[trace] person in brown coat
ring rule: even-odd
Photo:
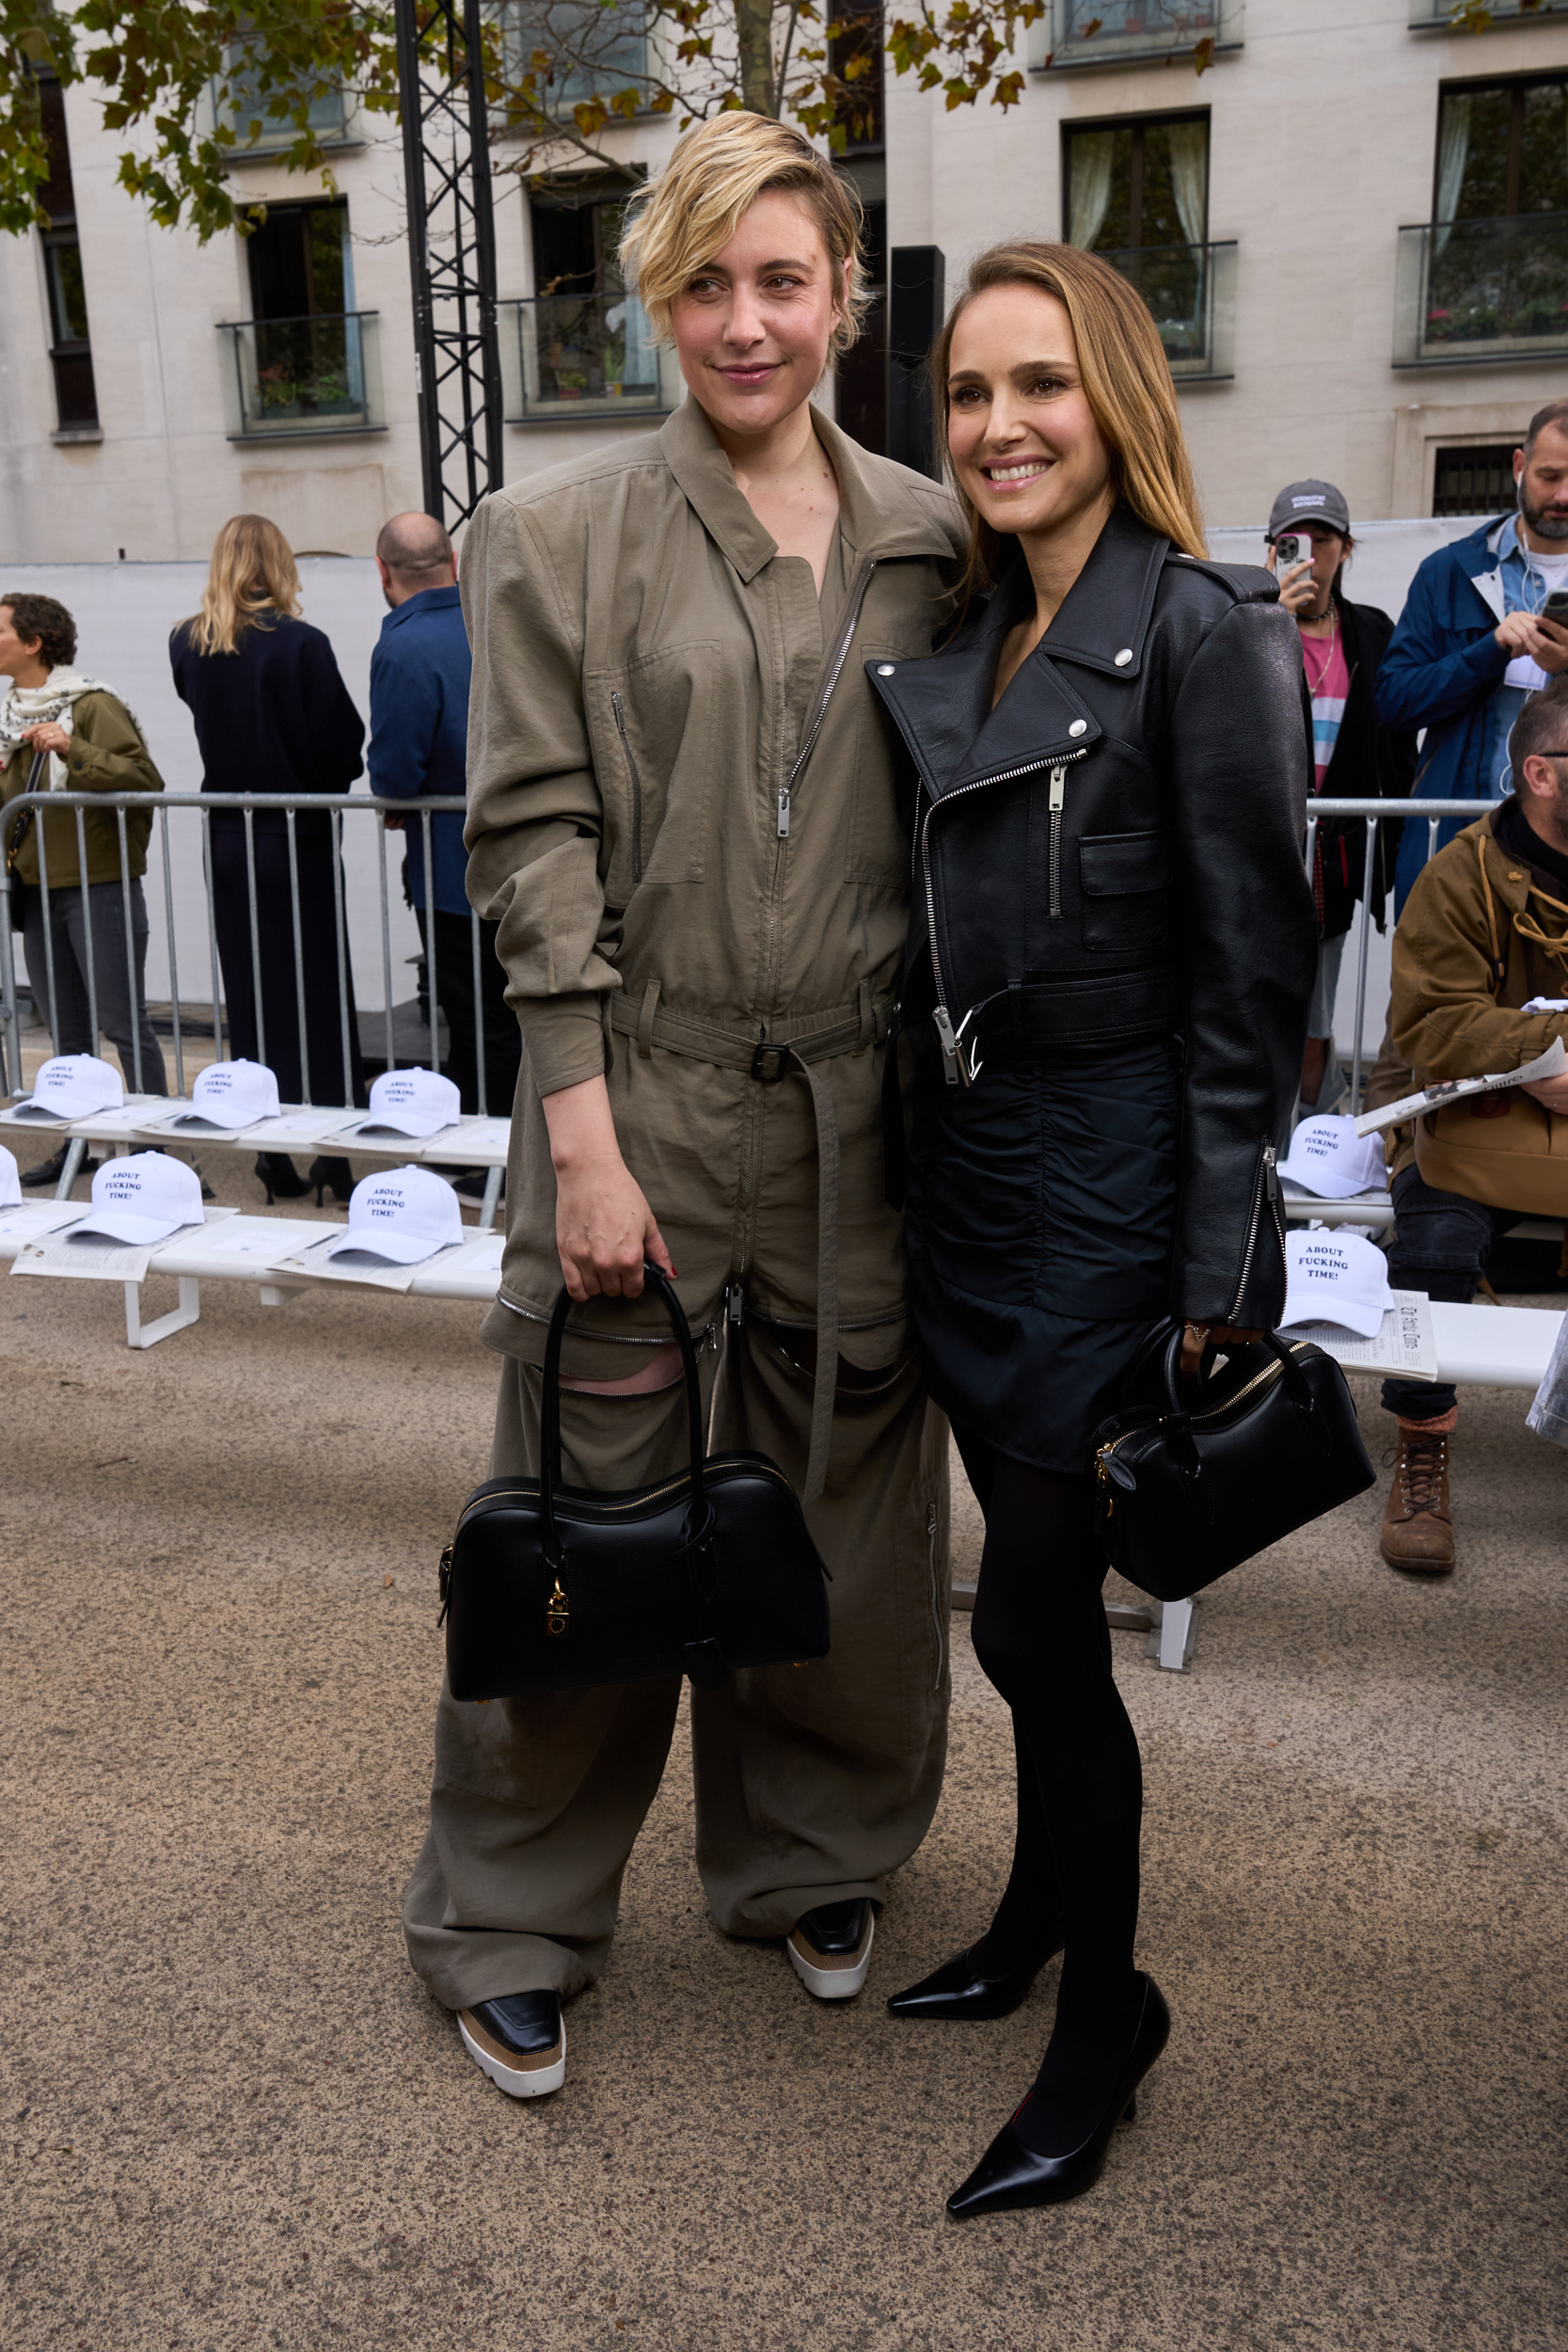
[[[146,1094],[167,1095],[167,1080],[161,1048],[147,1013],[143,977],[150,933],[143,889],[151,813],[127,812],[123,877],[118,813],[90,808],[15,818],[6,841],[16,890],[20,884],[29,985],[45,1016],[57,1054],[99,1054],[100,1031],[117,1046],[128,1088]],[[164,785],[135,718],[112,689],[74,669],[78,635],[71,613],[53,597],[16,592],[0,596],[0,675],[11,681],[0,704],[0,805],[30,790],[160,792]],[[34,1187],[56,1182],[64,1164],[64,1147],[23,1180]]]
[[[1420,871],[1400,919],[1393,944],[1392,1047],[1412,1067],[1415,1088],[1521,1068],[1568,1033],[1568,676],[1527,701],[1513,726],[1510,746],[1514,792],[1440,850]],[[1471,1299],[1497,1236],[1526,1213],[1568,1219],[1568,1076],[1462,1100],[1402,1129],[1390,1177],[1397,1234],[1389,1254],[1389,1281],[1445,1301]],[[1452,1385],[1388,1380],[1382,1403],[1399,1417],[1394,1475],[1381,1534],[1382,1556],[1394,1567],[1425,1574],[1447,1572],[1455,1563],[1448,1466],[1458,1400]],[[1525,1010],[1541,1000],[1557,1002],[1555,1011]]]
[[[907,1321],[901,1225],[885,1196],[879,1103],[890,1004],[909,917],[910,839],[895,796],[893,749],[863,665],[929,650],[963,543],[954,502],[934,484],[858,448],[809,401],[833,350],[851,341],[862,302],[856,219],[846,186],[797,132],[753,115],[727,114],[685,136],[627,240],[649,319],[674,341],[690,396],[657,434],[526,479],[481,506],[463,548],[462,585],[474,658],[468,745],[468,896],[497,934],[526,1049],[513,1121],[503,1280],[483,1336],[504,1355],[492,1471],[536,1470],[545,1327],[563,1278],[572,1298],[562,1418],[568,1482],[627,1489],[686,1463],[680,1363],[641,1272],[645,1259],[674,1275],[715,1405],[714,1443],[768,1453],[796,1486],[832,1577],[832,1654],[816,1664],[743,1672],[691,1697],[699,1868],[714,1920],[728,1934],[782,1939],[807,1989],[827,1999],[859,1992],[890,1875],[922,1841],[941,1789],[948,1687],[946,1426],[928,1401]],[[565,2071],[560,2003],[605,1967],[628,1855],[662,1773],[681,1692],[678,1677],[541,1702],[439,1703],[430,1832],[404,1897],[412,1964],[459,2020],[469,2056],[513,2096],[556,2089]]]

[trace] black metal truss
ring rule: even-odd
[[[483,83],[481,0],[395,0],[423,490],[426,510],[451,528],[469,518],[479,501],[502,481],[502,409],[496,306],[496,270],[486,103]]]

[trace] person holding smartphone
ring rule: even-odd
[[[1275,499],[1268,524],[1266,564],[1280,581],[1280,601],[1297,621],[1310,707],[1308,727],[1315,795],[1354,799],[1408,797],[1417,763],[1415,735],[1385,726],[1376,714],[1374,690],[1378,670],[1394,630],[1393,619],[1376,607],[1351,603],[1342,594],[1342,572],[1354,548],[1346,498],[1332,483],[1309,479],[1290,484]],[[1345,1082],[1333,1048],[1335,1002],[1346,940],[1366,883],[1366,819],[1323,818],[1316,829],[1312,882],[1320,936],[1316,982],[1309,1013],[1300,1090],[1303,1114],[1333,1112],[1345,1095]],[[1400,844],[1402,824],[1381,821],[1370,880],[1370,906],[1381,930]]]

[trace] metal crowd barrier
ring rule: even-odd
[[[436,796],[386,800],[368,795],[61,792],[22,794],[0,809],[0,1090],[20,1091],[22,1068],[12,914],[11,849],[26,815],[36,812],[46,971],[27,974],[35,1003],[42,988],[47,1024],[57,1051],[59,1033],[44,813],[74,811],[78,875],[87,872],[86,812],[114,813],[118,829],[135,1091],[143,1092],[140,1025],[147,1008],[135,965],[127,815],[148,810],[159,824],[177,1095],[186,1095],[169,815],[178,809],[199,814],[214,1041],[221,1055],[225,1033],[224,996],[216,931],[211,822],[214,813],[229,810],[244,813],[257,1060],[267,1062],[254,829],[255,814],[282,812],[286,822],[302,1101],[311,1104],[296,823],[298,813],[330,815],[341,1057],[345,1091],[358,1039],[351,1036],[349,941],[342,857],[344,816],[374,818],[383,973],[386,1067],[396,1067],[389,907],[383,838],[387,818],[421,822],[426,886],[423,929],[429,1014],[429,1067],[439,1068],[440,1010],[434,916],[433,817],[465,812],[462,797]],[[470,910],[477,1111],[488,1116],[481,978],[483,949],[478,914]],[[89,1023],[95,1054],[102,1036],[93,923],[84,923]]]
[[[457,796],[385,800],[367,795],[121,794],[53,792],[19,795],[0,811],[0,1081],[8,1091],[20,1087],[21,1060],[11,912],[10,846],[26,811],[75,811],[78,872],[86,871],[85,811],[114,811],[118,823],[128,988],[134,1011],[145,1010],[135,985],[126,818],[129,812],[149,810],[160,824],[177,1094],[185,1095],[169,814],[176,809],[195,809],[200,816],[214,1039],[220,1047],[224,1037],[223,996],[214,913],[210,818],[221,809],[244,812],[259,1061],[266,1057],[253,822],[257,811],[284,813],[287,824],[302,1098],[311,1104],[295,821],[298,813],[330,813],[340,1022],[344,1073],[351,1067],[349,993],[350,961],[341,855],[344,816],[420,819],[427,882],[424,933],[429,1012],[429,1067],[438,1069],[440,1015],[434,923],[433,816],[466,809]],[[1436,851],[1440,826],[1449,818],[1473,822],[1491,804],[1478,800],[1316,800],[1308,804],[1305,855],[1310,875],[1319,821],[1331,817],[1368,818],[1362,896],[1354,926],[1357,948],[1354,1041],[1351,1082],[1352,1106],[1360,1100],[1370,917],[1370,898],[1381,819],[1425,819],[1428,859]],[[384,991],[386,1067],[396,1066],[389,914],[385,854],[377,855]],[[488,1116],[481,982],[483,946],[478,914],[470,910],[478,1112]],[[89,1017],[95,1045],[101,1035],[92,926],[85,926]],[[52,927],[45,921],[47,1025],[57,1040]],[[40,888],[47,911],[48,888],[44,827],[39,823]],[[139,1024],[132,1028],[135,1089],[142,1092]],[[28,973],[36,1000],[40,976]]]

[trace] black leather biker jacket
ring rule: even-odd
[[[1302,859],[1308,770],[1298,632],[1266,570],[1207,564],[1180,555],[1120,504],[1043,638],[991,708],[1001,638],[1034,607],[1032,584],[1015,548],[999,587],[936,656],[865,665],[915,767],[914,917],[903,1021],[933,1008],[949,1083],[971,1083],[990,1050],[1033,1056],[1180,1029],[1186,1041],[1180,1200],[1172,1310],[1193,1319],[1271,1328],[1284,1308],[1284,1227],[1274,1162],[1288,1138],[1315,971],[1317,922]]]

